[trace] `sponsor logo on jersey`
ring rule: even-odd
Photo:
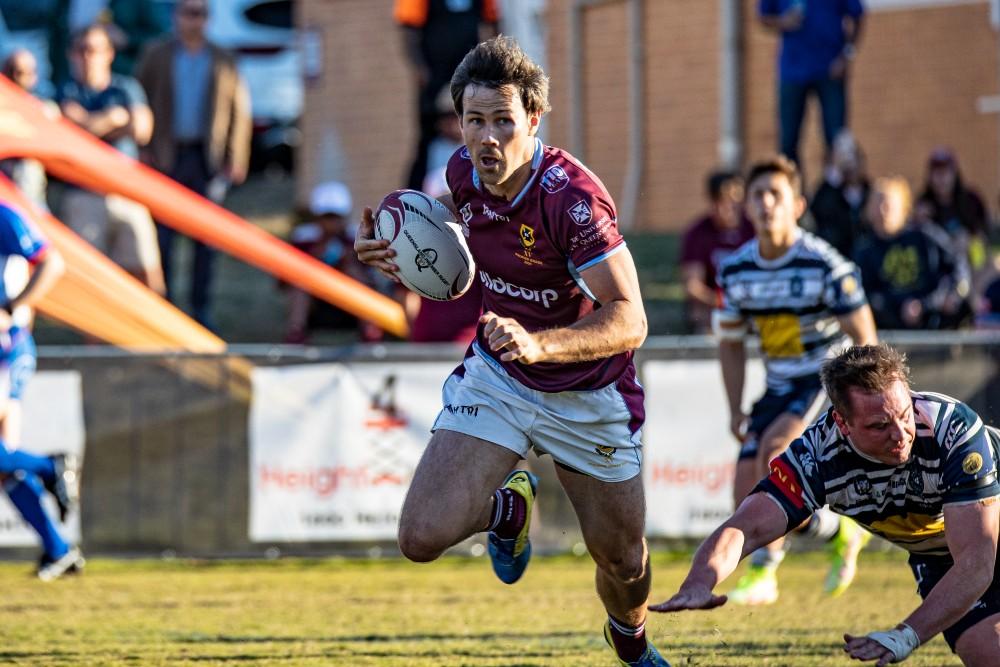
[[[977,452],[971,452],[963,459],[962,468],[966,474],[973,475],[977,473],[982,469],[983,463],[983,457]]]
[[[802,297],[804,286],[803,280],[801,276],[794,276],[790,279],[789,286],[789,291],[791,296],[796,297]]]
[[[867,496],[871,494],[872,490],[872,486],[870,480],[866,477],[859,477],[854,480],[855,491],[861,496]]]
[[[601,446],[599,445],[594,448],[595,452],[606,459],[610,460],[613,456],[617,450],[617,448],[608,446]]]
[[[485,287],[495,293],[502,294],[532,302],[542,304],[546,309],[551,308],[550,303],[559,299],[556,290],[548,289],[540,290],[519,286],[508,282],[499,277],[493,277],[484,271],[480,271],[480,279]]]
[[[568,209],[568,213],[574,222],[576,224],[582,226],[589,224],[592,219],[592,209],[585,200],[581,200]]]
[[[510,222],[510,218],[508,216],[500,214],[494,211],[484,204],[482,213],[490,220],[496,222]]]
[[[918,469],[912,469],[909,474],[907,481],[907,487],[908,491],[916,495],[922,495],[924,488],[923,474]]]
[[[553,165],[544,172],[540,181],[543,188],[550,194],[554,194],[564,189],[569,184],[569,177],[561,166],[557,165]]]
[[[965,423],[962,421],[956,419],[950,423],[942,445],[945,450],[950,450],[960,434],[964,431]]]

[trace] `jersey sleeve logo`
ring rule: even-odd
[[[592,219],[592,209],[585,200],[581,200],[568,209],[568,212],[575,224],[582,226],[590,223]]]
[[[796,475],[788,466],[785,462],[779,459],[774,459],[770,465],[771,472],[769,477],[772,482],[791,504],[798,509],[802,509],[805,505],[802,495],[802,489]]]
[[[461,150],[460,155],[461,158],[467,160],[471,161],[471,155],[467,147],[463,147]]]
[[[569,184],[569,176],[560,165],[553,165],[544,172],[541,178],[541,185],[549,194],[554,194],[564,189]]]
[[[977,473],[982,469],[983,463],[983,457],[977,452],[971,452],[963,459],[962,468],[966,474],[973,475]]]

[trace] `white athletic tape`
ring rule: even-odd
[[[893,652],[894,659],[890,662],[897,663],[902,661],[908,656],[920,645],[920,641],[915,631],[904,622],[901,626],[887,632],[874,632],[867,635],[867,637],[874,640]]]

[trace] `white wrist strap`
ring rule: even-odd
[[[867,637],[874,640],[888,649],[893,653],[894,658],[891,662],[895,663],[900,662],[906,658],[920,645],[920,641],[915,631],[904,622],[901,626],[887,632],[874,632],[867,635]]]

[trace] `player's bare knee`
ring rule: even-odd
[[[414,562],[429,562],[438,558],[449,545],[443,544],[440,540],[436,539],[430,530],[423,530],[418,527],[408,526],[401,523],[398,534],[398,545],[403,556]]]
[[[598,567],[616,580],[624,584],[630,584],[645,577],[647,570],[647,562],[645,550],[640,540],[634,547],[617,550],[609,550],[607,554],[591,553]]]
[[[416,563],[427,563],[434,560],[444,552],[442,548],[432,540],[427,539],[427,536],[414,531],[405,531],[400,528],[399,535],[399,549],[406,558]]]

